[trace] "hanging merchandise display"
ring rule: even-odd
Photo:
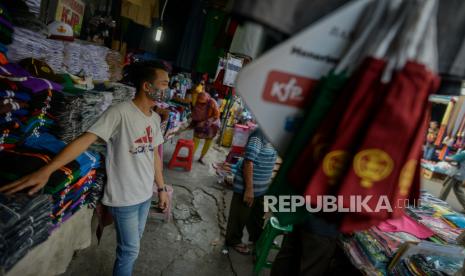
[[[348,35],[356,28],[357,20],[369,1],[362,0],[347,4],[326,18],[311,26],[265,54],[243,69],[239,75],[236,84],[236,88],[243,98],[248,107],[253,111],[258,123],[262,126],[264,133],[280,154],[284,156],[294,134],[297,129],[297,122],[302,119],[304,109],[312,96],[311,92],[320,78],[328,73],[338,62],[350,42]]]

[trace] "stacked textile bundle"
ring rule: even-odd
[[[56,117],[56,125],[51,132],[61,140],[68,143],[75,139],[82,134],[82,118],[81,116],[83,103],[82,101],[82,97],[78,95],[64,94],[61,104],[64,108],[59,112],[57,112]]]
[[[397,265],[393,268],[392,273],[394,275],[456,275],[457,271],[461,269],[463,265],[463,255],[458,254],[454,256],[443,256],[439,254],[435,255],[429,254],[415,254],[408,257],[403,260]],[[444,246],[446,249],[447,251],[447,246]]]
[[[103,113],[106,110],[112,105],[113,97],[113,93],[108,92],[89,91],[83,94],[82,117],[82,132],[87,131],[97,120]]]
[[[86,201],[89,207],[90,208],[95,209],[102,198],[103,196],[103,191],[106,180],[106,173],[104,169],[100,168],[95,171],[96,172],[93,185],[90,188],[89,194]]]
[[[26,195],[18,194],[14,196],[7,196],[0,194],[0,267],[8,270],[28,252],[34,246],[44,241],[48,238],[51,224],[51,202],[49,196],[45,195],[38,195],[31,198]]]
[[[26,0],[25,2],[28,7],[30,12],[37,17],[39,17],[40,11],[41,0]]]
[[[100,166],[100,155],[90,152],[85,152],[72,161],[52,174],[44,189],[45,193],[52,195],[53,210],[52,214],[53,222],[56,226],[70,217],[83,206],[91,188],[95,181],[95,169]],[[39,169],[48,163],[59,152],[67,145],[49,133],[40,133],[39,136],[30,136],[25,140],[24,145],[13,150],[6,150],[0,153],[0,183],[5,184],[10,182]]]
[[[428,193],[422,192],[420,200],[422,205],[407,207],[407,214],[397,219],[388,220],[367,230],[355,233],[354,235],[343,242],[345,251],[347,252],[355,266],[371,275],[380,274],[387,275],[388,271],[388,266],[401,248],[407,243],[411,242],[416,243],[424,241],[428,241],[438,245],[455,245],[459,236],[465,229],[465,216],[452,211],[446,202],[440,200]],[[403,268],[406,268],[413,263],[418,264],[421,268],[425,263],[425,261],[436,257],[433,256],[418,256],[404,261]],[[412,273],[400,274],[403,275],[416,275]],[[462,258],[460,264],[464,263]]]
[[[13,37],[14,27],[13,29],[12,19],[9,12],[6,8],[1,5],[0,6],[0,43],[4,45],[7,45],[12,43]]]
[[[58,228],[61,224],[65,222],[74,214],[78,211],[85,205],[89,195],[92,187],[95,181],[95,170],[91,170],[89,173],[81,178],[73,184],[57,192],[53,193],[53,208],[52,217],[54,226],[53,229]]]
[[[110,81],[114,82],[119,81],[122,79],[123,61],[123,59],[121,55],[118,51],[110,50],[107,55],[106,60],[108,64],[109,67]]]
[[[136,89],[134,87],[123,84],[122,83],[112,82],[107,85],[107,91],[108,91],[112,92],[113,96],[112,105],[131,100],[133,99],[136,93]]]
[[[8,56],[12,61],[16,62],[29,57],[45,61],[57,73],[63,73],[68,72],[77,75],[84,71],[85,76],[89,76],[98,81],[105,81],[110,79],[110,69],[106,59],[109,49],[105,47],[94,45],[84,44],[78,41],[72,42],[65,42],[57,40],[47,39],[44,34],[27,29],[21,28],[15,28],[15,32]]]
[[[13,42],[9,48],[8,56],[11,61],[17,62],[23,59],[31,57],[47,62],[55,72],[63,72],[63,67],[64,51],[65,43],[60,41],[47,39],[45,35],[25,28],[15,28],[15,33],[13,38]]]
[[[66,43],[64,50],[64,67],[67,72],[77,75],[82,71],[87,75],[92,77],[95,80],[100,81],[109,80],[109,67],[106,61],[106,57],[109,49],[105,47],[93,45],[87,45],[74,42],[72,43]]]
[[[0,122],[1,137],[0,135],[0,145],[4,148],[13,148],[16,143],[22,139],[30,135],[38,135],[39,131],[44,131],[50,127],[53,123],[54,113],[62,108],[59,104],[59,100],[62,95],[59,91],[61,86],[46,80],[33,77],[26,71],[17,65],[12,63],[0,66],[0,76],[2,76],[0,83],[0,97],[1,101]]]

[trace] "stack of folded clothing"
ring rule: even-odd
[[[87,199],[87,203],[89,207],[95,209],[102,198],[103,196],[103,191],[106,179],[106,174],[104,169],[100,168],[96,170],[94,184],[91,186],[89,195]]]
[[[15,28],[15,32],[13,38],[13,42],[9,47],[8,56],[11,61],[16,62],[30,57],[47,62],[54,71],[58,73],[63,72],[63,60],[64,42],[60,41],[47,39],[45,34],[39,33],[35,31],[23,28]]]
[[[4,148],[13,148],[15,144],[24,138],[30,135],[38,135],[39,132],[47,130],[53,124],[54,112],[63,108],[59,104],[59,100],[62,95],[57,91],[61,89],[61,86],[48,80],[33,77],[25,70],[16,64],[10,63],[4,65],[0,65],[0,98],[1,102],[0,119],[0,146]]]
[[[83,206],[87,204],[87,200],[91,192],[90,191],[94,185],[96,178],[96,170],[91,170],[88,174],[79,179],[78,181],[71,185],[57,192],[52,195],[53,199],[53,203],[52,220],[54,225],[53,229],[58,228],[61,224],[65,222]]]
[[[38,18],[37,13],[40,12],[38,5],[40,5],[40,0],[2,0],[2,2],[9,11],[13,19],[12,23],[14,24],[15,28],[20,27],[30,29],[34,31],[34,32],[46,34],[47,30],[47,26]]]
[[[82,117],[82,132],[87,131],[98,119],[112,104],[113,98],[113,93],[109,92],[95,91],[89,91],[83,94]]]
[[[82,111],[82,101],[81,96],[74,95],[70,94],[64,94],[62,99],[61,105],[63,109],[56,113],[56,125],[50,131],[61,140],[67,143],[72,141],[82,134],[82,119],[81,115]]]
[[[107,55],[106,59],[109,67],[110,81],[114,82],[119,81],[122,79],[123,61],[123,59],[121,55],[118,51],[110,50]]]
[[[15,144],[20,140],[22,135],[20,131],[22,117],[28,115],[29,111],[29,103],[31,99],[30,95],[28,93],[11,90],[11,86],[3,79],[0,82],[0,150],[7,148],[14,148]]]
[[[39,17],[40,11],[41,0],[26,0],[25,2],[29,9],[30,13],[37,17]]]
[[[5,6],[1,5],[0,6],[0,43],[4,45],[8,45],[12,43],[13,37],[14,28],[12,22],[12,18],[9,11]]]
[[[74,160],[52,174],[44,189],[45,193],[52,195],[53,199],[53,207],[52,218],[55,225],[63,222],[71,216],[84,205],[92,187],[96,180],[95,171],[100,165],[100,155],[86,151]],[[37,170],[51,161],[54,156],[64,148],[66,144],[49,133],[41,133],[40,136],[30,136],[25,140],[23,145],[12,150],[5,150],[0,153],[0,185],[8,183]]]
[[[11,16],[7,9],[2,5],[0,3],[0,65],[8,63],[8,61],[6,55],[8,51],[8,49],[6,45],[11,43],[12,39],[11,35],[9,38],[8,33],[4,34],[1,30],[7,30],[9,29],[13,30],[13,27],[11,23]]]
[[[112,105],[114,105],[123,102],[128,101],[133,99],[136,93],[136,89],[134,87],[123,84],[122,83],[112,82],[107,85],[108,89],[108,91],[112,91],[113,95]]]
[[[64,59],[63,61],[66,71],[72,74],[77,75],[83,72],[87,75],[98,81],[104,81],[109,80],[109,67],[106,61],[106,57],[109,50],[108,48],[100,46],[83,44],[76,42],[71,43],[67,43],[64,49]]]
[[[0,267],[8,270],[12,268],[16,262],[20,260],[30,249],[48,239],[51,223],[51,213],[52,205],[50,197],[46,195],[39,195],[32,197],[23,194],[19,194],[12,196],[7,196],[0,194]]]

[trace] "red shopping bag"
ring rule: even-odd
[[[340,186],[338,195],[348,198],[352,196],[371,197],[367,204],[370,209],[375,211],[383,196],[387,199],[391,206],[395,206],[395,200],[402,197],[407,198],[417,165],[417,159],[421,150],[424,132],[424,116],[429,95],[437,88],[438,81],[436,76],[427,70],[426,66],[409,61],[401,72],[396,73],[391,83],[388,95],[376,115],[361,145],[353,159],[351,167]],[[368,216],[373,221],[386,219],[393,215],[385,209],[381,209],[376,212],[371,212],[363,209],[357,216]],[[345,231],[359,230],[362,225],[348,225],[347,223],[340,228]],[[344,207],[349,207],[350,201],[344,201]],[[417,133],[419,129],[422,133]]]
[[[296,161],[288,176],[289,181],[296,191],[302,194],[306,189],[308,181],[312,176],[321,160],[334,140],[344,137],[344,130],[352,127],[353,123],[349,118],[351,114],[363,115],[370,111],[370,108],[363,110],[363,106],[369,106],[369,103],[375,101],[377,97],[382,95],[382,91],[377,91],[379,86],[379,80],[386,64],[385,61],[373,58],[366,58],[356,73],[352,76],[347,85],[341,92],[336,103],[320,125],[300,156]],[[321,186],[327,186],[326,183],[320,182]]]

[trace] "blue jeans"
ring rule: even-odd
[[[116,258],[113,269],[113,276],[131,276],[132,274],[134,264],[138,256],[140,247],[140,242],[145,226],[150,208],[151,198],[148,201],[135,205],[123,207],[109,207],[109,208],[114,220],[117,237],[117,241]]]

